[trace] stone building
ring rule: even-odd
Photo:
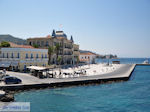
[[[51,46],[56,46],[56,44],[59,44],[60,47],[58,55],[61,56],[62,60],[61,59],[61,64],[74,64],[76,63],[78,59],[77,59],[79,56],[79,45],[75,44],[72,35],[70,39],[68,39],[66,34],[62,31],[57,31],[53,30],[52,35],[48,35],[47,37],[42,37],[28,38],[27,41],[28,45],[35,46],[35,45],[39,47],[40,48],[49,48]],[[57,63],[56,54],[55,52],[52,56],[51,60],[51,64],[55,64]]]

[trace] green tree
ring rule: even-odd
[[[0,47],[10,47],[10,43],[6,41],[2,41]]]
[[[57,61],[59,65],[59,72],[61,72],[61,65],[62,57],[60,56],[58,56]]]
[[[50,46],[48,49],[48,56],[49,58],[48,63],[50,66],[51,62],[51,58],[55,50],[55,47],[54,46]]]
[[[38,48],[39,46],[36,44],[33,45],[34,48]]]
[[[62,60],[61,56],[58,56],[57,61],[59,65],[61,64],[61,60]]]

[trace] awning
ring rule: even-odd
[[[48,69],[46,67],[34,66],[29,66],[26,68],[34,70],[43,70]]]

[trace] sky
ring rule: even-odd
[[[73,36],[75,43],[79,44],[81,49],[86,50],[90,50],[96,52],[100,54],[115,54],[119,57],[150,57],[150,0],[0,0],[0,34],[9,34],[19,38],[26,39],[30,37],[43,37],[51,34],[53,29],[58,30],[63,30],[67,35],[69,39],[71,35]]]

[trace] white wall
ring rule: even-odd
[[[92,63],[93,59],[94,61],[96,57],[96,55],[81,55],[79,56],[80,60],[88,60],[84,62],[88,63]]]

